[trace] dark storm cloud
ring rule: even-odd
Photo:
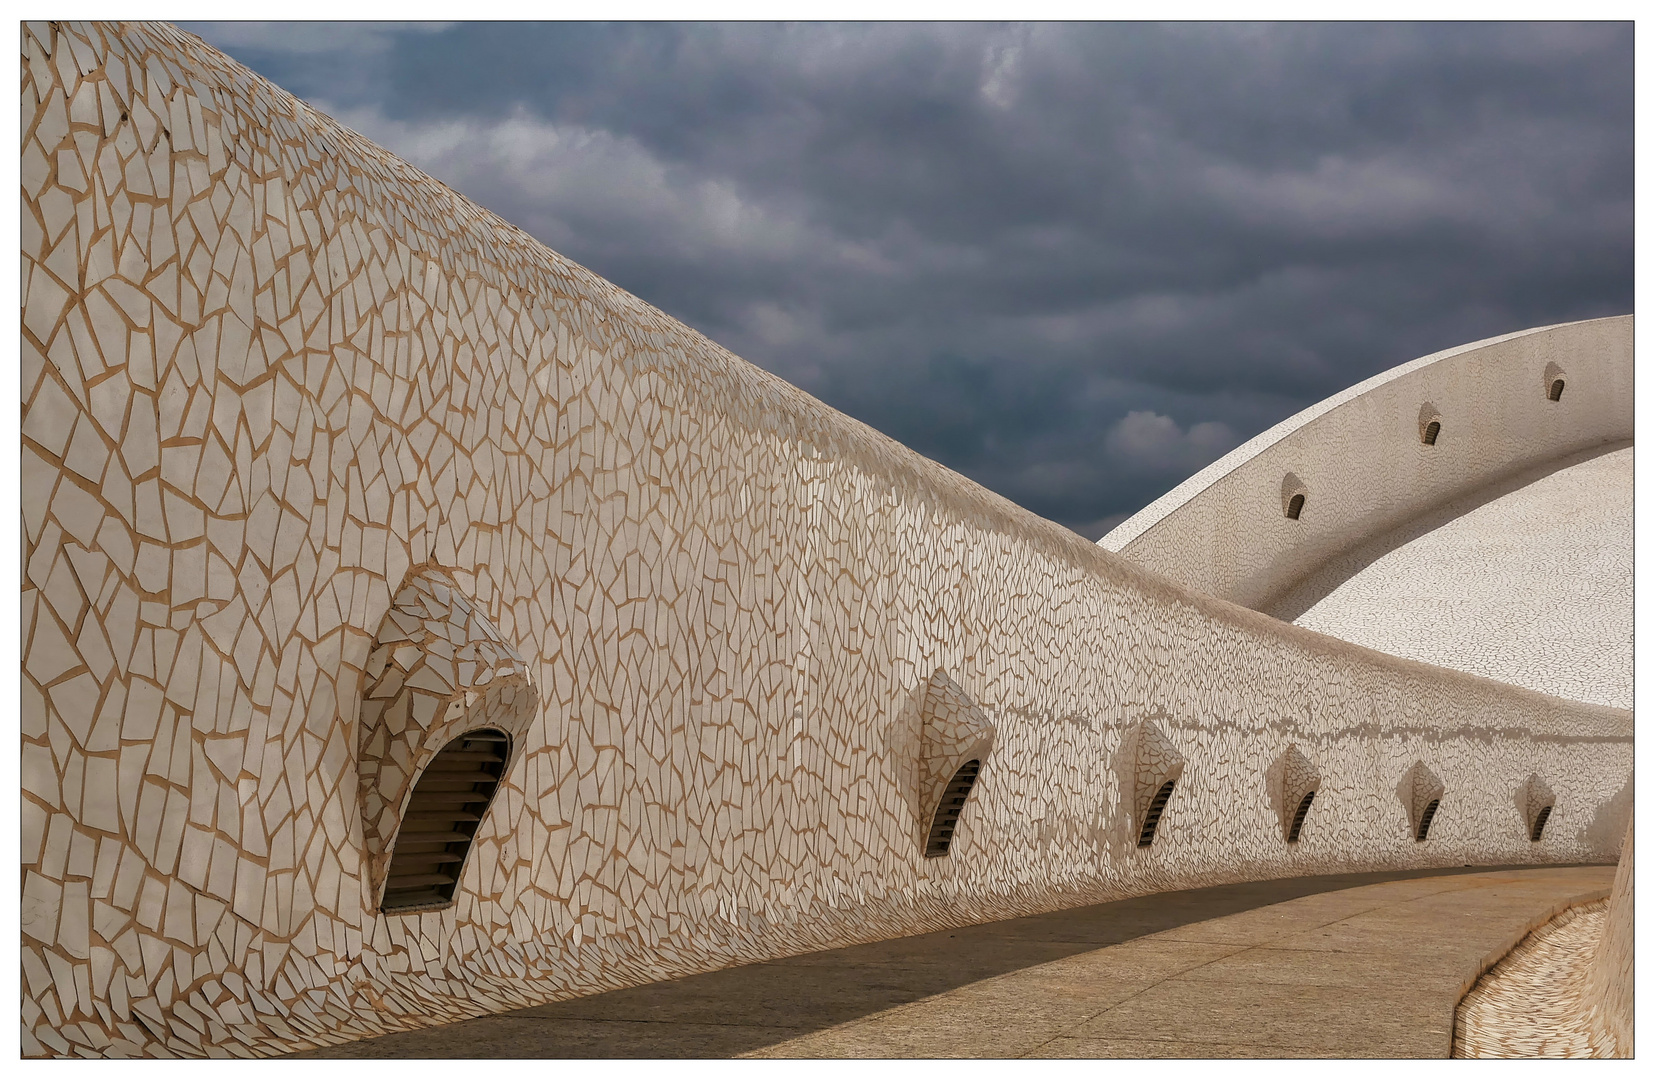
[[[1093,536],[1256,431],[1344,386],[1429,351],[1528,326],[1632,310],[1632,33],[1629,25],[807,24],[480,24],[192,25],[215,44],[608,278],[836,406],[1035,510]]]

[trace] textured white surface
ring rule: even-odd
[[[1307,873],[1485,863],[1603,861],[1619,847],[1632,750],[1630,716],[1375,653],[1185,589],[1033,516],[734,357],[179,31],[165,25],[34,23],[22,32],[21,802],[23,1051],[26,1055],[263,1055],[794,953],[1165,889]],[[363,700],[399,661],[393,600],[428,562],[490,631],[480,637],[426,605],[408,672],[443,719],[386,748],[415,769],[454,707],[464,727],[485,638],[519,658],[535,704],[447,909],[389,915],[377,906],[358,775],[381,711]],[[921,848],[925,686],[939,668],[981,716],[953,735],[995,734],[945,859]],[[1129,830],[1138,760],[1122,742],[1149,721],[1184,768],[1151,848],[1138,849]],[[1285,844],[1266,773],[1292,743],[1322,777],[1304,840]],[[1414,843],[1395,785],[1414,762],[1425,762],[1446,790],[1429,843]],[[1530,845],[1512,793],[1536,772],[1560,795],[1547,841]]]
[[[1608,900],[1597,900],[1569,908],[1528,935],[1466,994],[1457,1011],[1453,1056],[1459,1058],[1584,1058],[1596,1056],[1586,1018],[1588,1006],[1584,1000],[1585,977],[1602,935]]]
[[[1407,363],[1330,397],[1250,440],[1113,530],[1097,543],[1197,590],[1260,610],[1271,610],[1284,593],[1332,559],[1441,505],[1518,473],[1578,452],[1633,438],[1633,318],[1622,316],[1532,329],[1455,348]],[[1567,388],[1558,402],[1547,399],[1547,375],[1562,370]],[[1307,496],[1297,520],[1283,513],[1291,486]],[[1433,445],[1421,441],[1429,417],[1442,424]]]
[[[1305,627],[1376,649],[1569,698],[1628,709],[1633,705],[1633,448],[1624,446],[1497,490],[1469,496],[1333,562],[1270,612]],[[1343,581],[1295,615],[1295,610],[1341,577]]]
[[[1601,934],[1584,978],[1583,999],[1587,1007],[1587,1027],[1595,1047],[1605,1056],[1631,1057],[1635,1055],[1635,886],[1634,823],[1629,820]]]
[[[1630,821],[1609,898],[1569,908],[1528,935],[1479,980],[1458,1005],[1453,1056],[1470,1058],[1597,1057],[1634,1058],[1634,943],[1635,869],[1633,831]]]

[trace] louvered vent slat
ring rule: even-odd
[[[388,879],[387,891],[394,889],[401,892],[411,888],[434,885],[451,887],[443,893],[451,893],[452,879],[449,875],[442,873],[416,873],[399,875]]]
[[[1312,791],[1306,794],[1301,801],[1295,813],[1287,839],[1290,844],[1299,841],[1303,825],[1316,793]]]
[[[951,780],[938,804],[928,836],[925,857],[932,858],[946,856],[961,812],[980,770],[980,761],[972,760],[963,764]]]
[[[491,730],[467,733],[443,748],[426,767],[409,799],[388,871],[381,909],[388,912],[418,910],[450,904],[475,833],[500,781],[510,744],[503,734]]]
[[[434,831],[410,830],[405,829],[399,838],[398,843],[418,844],[445,843],[470,840],[467,834],[452,830]]]
[[[465,768],[459,769],[436,767],[427,770],[426,777],[430,782],[446,784],[472,784],[491,781],[497,779],[489,771],[471,768],[468,764]]]
[[[1531,842],[1537,842],[1541,840],[1543,832],[1553,808],[1549,805],[1544,807],[1537,813],[1530,836]]]
[[[445,828],[457,821],[474,822],[480,820],[480,815],[465,812],[457,809],[435,812],[420,811],[407,813],[404,818],[403,827],[404,832]]]
[[[470,791],[414,791],[414,798],[420,800],[420,804],[429,807],[460,807],[489,801],[486,792]],[[408,805],[414,805],[414,800],[410,799]]]
[[[1439,805],[1439,800],[1433,798],[1425,807],[1420,820],[1418,831],[1416,835],[1416,841],[1424,841],[1428,838],[1428,834]]]
[[[1169,780],[1162,785],[1153,798],[1147,810],[1138,840],[1138,847],[1142,848],[1150,846],[1153,842],[1158,825],[1168,801],[1175,787],[1175,781]]]

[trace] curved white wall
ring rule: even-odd
[[[1587,974],[1583,997],[1588,1007],[1587,1026],[1593,1037],[1597,1056],[1631,1058],[1635,1053],[1634,1033],[1635,869],[1633,822],[1629,820],[1618,869],[1610,897],[1606,923]]]
[[[32,24],[23,35],[21,771],[23,1046],[25,1055],[266,1054],[805,951],[1169,888],[1330,871],[1611,859],[1621,840],[1632,755],[1630,716],[1376,653],[1188,590],[1034,516],[746,364],[169,26]],[[465,716],[482,671],[521,677],[536,699],[447,908],[411,914],[379,905],[363,775],[412,742],[376,743],[385,711],[365,703],[403,675]],[[927,744],[948,719],[926,712],[939,668],[957,690],[954,749],[994,733],[947,858],[925,858]],[[1135,843],[1139,784],[1180,766],[1179,782],[1152,847]],[[1514,796],[1537,773],[1559,796],[1547,839],[1531,844]],[[1280,811],[1312,770],[1322,783],[1302,839],[1286,843]],[[403,586],[428,562],[465,602],[432,606]],[[1443,797],[1429,840],[1416,842],[1409,818],[1439,785]],[[420,727],[453,734],[433,705]]]
[[[1633,475],[1635,450],[1630,443],[1605,443],[1444,503],[1396,529],[1338,555],[1274,601],[1266,613],[1314,630],[1375,649],[1563,697],[1626,709],[1633,707],[1634,615]]]
[[[1444,503],[1515,473],[1593,446],[1630,439],[1633,431],[1633,317],[1629,315],[1525,330],[1433,354],[1380,374],[1285,420],[1209,466],[1110,532],[1098,544],[1199,591],[1262,610],[1333,558]],[[1284,479],[1290,475],[1301,482],[1307,498],[1298,521],[1284,514]],[[1441,431],[1433,446],[1420,439],[1422,408],[1429,403],[1440,418]],[[1567,384],[1560,401],[1547,399],[1547,373],[1560,368]]]

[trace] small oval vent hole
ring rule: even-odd
[[[424,770],[410,798],[396,839],[381,909],[387,912],[438,907],[451,902],[474,835],[498,785],[510,745],[505,733],[483,728],[460,736],[441,750]]]
[[[1426,427],[1422,435],[1422,440],[1425,445],[1435,445],[1441,428],[1440,421],[1432,421]]]
[[[1305,498],[1304,494],[1300,493],[1292,496],[1287,507],[1286,516],[1290,519],[1295,520],[1299,519],[1305,502]]]
[[[1138,847],[1142,848],[1150,846],[1154,840],[1159,821],[1174,789],[1175,781],[1169,780],[1160,787],[1149,805],[1138,840]]]
[[[1541,840],[1543,832],[1553,808],[1549,805],[1542,808],[1536,816],[1531,832],[1530,838],[1531,842],[1537,842]]]
[[[1550,385],[1548,392],[1548,400],[1555,402],[1560,401],[1562,395],[1565,387],[1565,381],[1562,379],[1555,379]]]
[[[960,813],[979,773],[980,761],[972,760],[962,765],[950,782],[943,795],[935,812],[928,837],[925,858],[935,858],[947,855]]]
[[[1312,790],[1304,796],[1299,805],[1293,818],[1287,839],[1288,843],[1294,843],[1299,840],[1306,816],[1311,806],[1316,793]]]
[[[1416,841],[1424,841],[1428,838],[1428,834],[1440,801],[1434,798],[1426,806],[1421,816],[1417,834]]]

